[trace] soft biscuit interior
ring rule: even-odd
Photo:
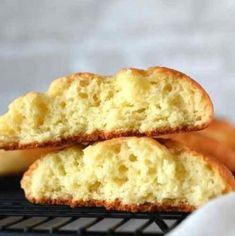
[[[99,132],[108,133],[129,132],[148,133],[156,130],[160,133],[165,130],[179,129],[205,126],[210,120],[212,113],[212,105],[206,93],[194,82],[187,77],[185,79],[181,73],[168,71],[166,74],[162,68],[154,68],[146,71],[134,70],[129,69],[121,71],[114,77],[103,77],[91,74],[76,74],[63,78],[57,80],[52,83],[47,93],[30,93],[15,100],[9,107],[9,111],[0,118],[0,140],[1,146],[9,142],[26,144],[35,142],[36,143],[59,140],[62,137],[70,137],[77,136],[81,134],[91,134]]]
[[[68,148],[56,153],[49,154],[33,165],[25,175],[22,181],[22,186],[28,199],[38,202],[45,200],[57,200],[72,202],[86,201],[91,200],[104,200],[109,203],[111,203],[117,200],[124,204],[141,204],[148,203],[178,206],[185,204],[195,208],[205,203],[210,199],[220,195],[229,190],[226,182],[221,176],[216,168],[209,162],[200,155],[187,149],[177,150],[179,149],[171,150],[153,139],[132,137],[130,138],[115,139],[91,145],[84,149],[77,146]]]

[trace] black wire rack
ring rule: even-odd
[[[155,235],[164,235],[172,229],[188,216],[186,213],[174,212],[139,213],[133,213],[114,211],[108,211],[103,208],[76,208],[72,209],[66,206],[59,206],[37,205],[32,204],[25,200],[22,190],[19,187],[19,178],[0,178],[0,235],[8,236],[21,235],[33,236],[40,235],[52,236],[71,235]]]

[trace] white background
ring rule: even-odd
[[[5,112],[10,101],[17,96],[32,90],[45,91],[52,79],[77,71],[87,71],[108,74],[116,73],[120,68],[133,66],[141,68],[158,65],[166,66],[181,70],[200,82],[210,94],[215,105],[216,113],[229,118],[235,120],[235,1],[231,0],[182,0],[168,1],[146,0],[138,1],[121,0],[117,1],[105,0],[68,1],[62,0],[0,0],[0,113]]]

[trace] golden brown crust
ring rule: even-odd
[[[89,134],[82,134],[71,137],[60,137],[59,139],[52,141],[52,140],[44,142],[21,143],[20,141],[16,142],[8,143],[0,143],[0,149],[10,150],[23,149],[43,147],[55,147],[74,144],[78,143],[82,143],[98,141],[114,138],[128,136],[147,136],[152,137],[167,134],[178,132],[185,132],[201,130],[207,127],[210,123],[212,119],[213,115],[213,105],[209,96],[205,90],[195,81],[188,76],[178,71],[169,68],[163,67],[152,67],[146,70],[142,70],[134,68],[127,68],[120,71],[126,71],[131,70],[132,73],[144,76],[148,76],[152,74],[162,74],[166,76],[171,76],[176,78],[174,79],[182,79],[187,81],[195,88],[200,90],[204,96],[204,100],[208,105],[208,112],[210,115],[209,119],[201,125],[192,125],[180,126],[174,129],[167,127],[160,129],[142,133],[137,130],[123,131],[119,131],[107,133],[103,132],[97,132]],[[105,78],[109,76],[101,76],[96,74],[88,73],[76,73],[63,78],[66,79],[66,83],[65,87],[71,84],[73,80],[76,80],[78,76],[81,78],[90,80],[99,77]],[[51,86],[56,82],[55,80]]]
[[[109,133],[98,132],[90,134],[82,134],[78,136],[70,137],[66,137],[58,139],[55,141],[49,141],[37,143],[38,142],[23,144],[19,142],[17,143],[1,144],[0,142],[0,147],[1,149],[10,150],[17,150],[22,149],[37,148],[56,147],[67,146],[77,144],[91,143],[97,141],[109,140],[110,139],[122,137],[128,137],[132,136],[143,137],[145,136],[150,137],[156,137],[162,135],[180,132],[186,132],[198,130],[205,128],[208,124],[203,124],[205,125],[198,127],[200,126],[194,127],[196,126],[186,126],[178,127],[175,129],[171,129],[173,128],[167,129],[157,130],[149,132],[144,132],[142,133],[138,131],[121,131]]]
[[[166,146],[171,152],[176,153],[181,151],[182,150],[187,150],[193,153],[193,152],[199,154],[199,155],[198,155],[194,157],[199,157],[199,156],[205,160],[210,166],[217,170],[219,174],[227,183],[227,187],[226,191],[228,191],[235,190],[235,179],[233,175],[229,169],[220,161],[210,156],[206,155],[200,155],[200,153],[198,150],[193,149],[193,151],[188,148],[186,145],[179,142],[181,141],[177,142],[172,140],[166,139],[157,139],[157,141]],[[173,135],[169,135],[168,138],[172,136],[175,136]]]
[[[30,196],[26,196],[26,197],[30,202],[38,204],[68,205],[73,208],[78,207],[104,207],[108,210],[113,210],[135,212],[146,212],[167,211],[172,211],[187,212],[191,212],[197,209],[193,206],[192,206],[182,203],[177,206],[175,206],[168,204],[160,204],[146,203],[138,205],[136,204],[124,204],[117,200],[113,202],[102,201],[98,200],[80,201],[75,201],[71,199],[48,199],[44,198],[40,199],[31,198]]]

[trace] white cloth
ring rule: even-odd
[[[235,235],[235,193],[229,194],[211,201],[207,204],[198,210],[193,213],[189,216],[183,222],[166,236],[199,236],[197,235],[204,236],[211,236],[209,235],[218,236],[230,236]]]

